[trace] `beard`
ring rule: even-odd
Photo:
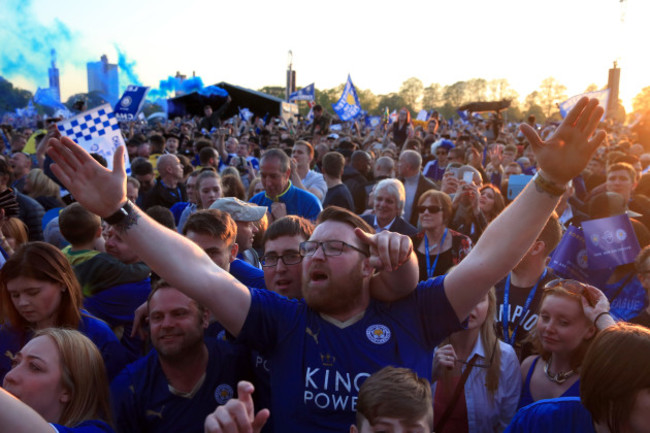
[[[353,309],[362,302],[364,281],[361,266],[355,267],[346,275],[331,271],[329,267],[319,266],[313,266],[303,277],[303,282],[302,291],[303,297],[309,307],[315,311],[330,315],[335,315],[345,313]],[[326,278],[312,282],[310,275],[313,271],[317,272],[322,271]]]

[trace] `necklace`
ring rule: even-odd
[[[555,383],[560,384],[564,383],[567,379],[575,373],[574,369],[566,372],[559,372],[552,376],[549,372],[549,367],[551,359],[550,357],[544,366],[544,371],[546,375],[549,380]]]

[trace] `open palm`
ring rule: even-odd
[[[532,146],[538,163],[548,179],[560,185],[564,185],[582,171],[590,159],[593,153],[606,136],[605,131],[600,131],[591,138],[597,127],[604,112],[603,108],[598,106],[598,100],[585,98],[580,100],[570,112],[559,127],[546,141],[542,141],[536,131],[529,125],[523,123],[521,130]]]

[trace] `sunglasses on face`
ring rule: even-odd
[[[429,213],[434,214],[439,212],[442,211],[442,207],[435,205],[428,206],[424,206],[420,205],[422,206],[418,206],[418,209],[419,213],[424,213],[425,211],[429,211]]]

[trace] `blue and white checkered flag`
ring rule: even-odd
[[[336,104],[333,104],[333,109],[342,121],[347,121],[355,118],[362,112],[360,102],[355,88],[349,75],[348,79],[339,100]]]
[[[605,109],[601,120],[605,119],[607,112],[609,93],[609,89],[606,89],[598,91],[590,92],[573,96],[559,104],[560,114],[564,119],[568,113],[577,103],[584,95],[590,98],[595,98],[599,100],[599,105]]]
[[[74,141],[90,153],[96,153],[104,157],[108,164],[108,168],[112,170],[113,160],[113,156],[118,146],[125,146],[125,143],[118,122],[112,109],[110,104],[105,104],[73,117],[56,123],[61,135],[66,136]],[[130,173],[130,166],[127,153],[125,151],[125,167],[127,167],[127,173]]]
[[[303,100],[304,101],[315,101],[315,83],[313,83],[295,92],[291,93],[289,97],[289,101]]]

